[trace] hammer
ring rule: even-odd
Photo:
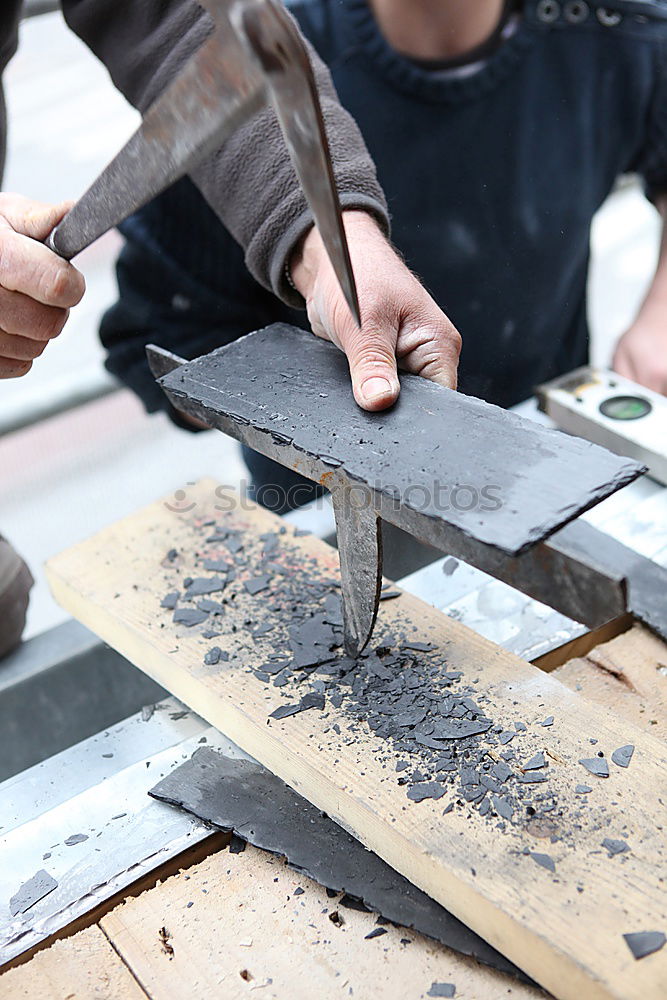
[[[269,102],[273,105],[295,169],[350,311],[360,326],[359,305],[317,89],[307,50],[291,18],[278,0],[201,0],[213,18],[214,31],[146,112],[140,127],[48,237],[45,245],[67,260],[72,258],[188,172],[220,146],[238,127]]]

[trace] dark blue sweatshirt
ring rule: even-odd
[[[479,70],[461,78],[420,66],[392,51],[379,32],[367,0],[301,0],[290,4],[304,31],[330,67],[340,99],[360,124],[389,203],[396,246],[463,335],[460,390],[508,406],[530,395],[535,384],[587,362],[586,290],[591,220],[621,174],[633,171],[643,176],[649,196],[667,190],[667,0],[606,0],[606,4],[526,0],[518,29],[493,52]],[[143,347],[150,340],[191,358],[273,321],[286,319],[306,326],[305,313],[293,313],[254,282],[244,267],[242,253],[186,178],[122,226],[127,242],[119,261],[120,302],[105,315],[101,331],[110,369],[135,390],[151,410],[165,404],[145,365]]]

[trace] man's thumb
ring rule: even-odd
[[[358,330],[349,343],[344,345],[350,369],[355,399],[362,408],[371,411],[383,410],[392,405],[398,397],[400,391],[395,354],[396,337],[383,337],[378,333],[371,334]]]

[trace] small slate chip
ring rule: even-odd
[[[585,767],[589,772],[599,777],[604,778],[609,777],[609,769],[608,764],[605,758],[594,757],[596,758],[580,759],[579,763]]]
[[[244,586],[247,592],[252,596],[253,596],[267,589],[271,582],[271,577],[267,575],[264,576],[256,577],[249,580],[245,581]]]
[[[402,644],[402,648],[406,650],[412,650],[422,652],[427,652],[432,650],[436,647],[431,643],[426,643],[415,641],[404,641]]]
[[[196,603],[199,610],[216,615],[221,615],[225,613],[225,607],[220,603],[207,598],[205,598]]]
[[[299,704],[299,711],[305,711],[311,709],[323,710],[325,706],[325,699],[323,695],[316,692],[311,692],[304,696]]]
[[[175,611],[172,619],[175,624],[182,624],[189,627],[199,624],[206,620],[208,616],[206,613],[194,608],[180,608]]]
[[[401,591],[397,590],[383,590],[380,595],[379,600],[382,601],[389,600],[397,598],[401,596]]]
[[[548,781],[548,775],[541,773],[529,771],[529,772],[518,776],[518,782],[523,784],[534,783],[540,783]]]
[[[542,853],[530,852],[530,856],[536,864],[554,873],[556,870],[555,863],[549,855]]]
[[[549,716],[544,720],[542,721],[541,725],[544,727],[549,727],[553,725],[554,721],[554,716]]]
[[[415,802],[420,802],[426,799],[432,799],[437,800],[445,795],[445,788],[438,782],[432,781],[430,782],[424,782],[412,785],[408,791],[408,798]]]
[[[610,857],[629,851],[630,849],[629,845],[624,840],[609,838],[605,838],[602,842],[602,846],[607,849]]]
[[[509,743],[515,737],[515,733],[511,731],[506,731],[500,733],[498,737],[500,743],[504,745]]]
[[[303,894],[304,894],[305,890],[301,887],[299,885],[294,891],[293,895],[296,896]]]
[[[659,931],[647,931],[626,934],[622,935],[625,940],[636,961],[658,951],[663,947],[667,939],[664,933]]]
[[[529,761],[521,766],[524,771],[532,770],[542,768],[546,766],[546,759],[543,752],[539,752],[532,757]]]
[[[628,767],[631,761],[635,749],[634,745],[625,745],[613,751],[611,758],[616,765],[624,768]]]
[[[204,563],[204,569],[215,572],[227,573],[232,568],[232,564],[223,560],[207,559]]]
[[[456,994],[456,989],[455,984],[449,983],[443,983],[433,982],[427,994],[427,997],[434,998],[454,998]]]
[[[204,660],[205,665],[210,665],[208,666],[216,665],[220,662],[222,655],[222,651],[220,647],[216,646],[210,649],[205,655]]]
[[[587,785],[577,784],[575,790],[575,794],[587,794],[592,791],[592,787]]]
[[[71,835],[64,841],[65,846],[74,846],[85,841],[89,839],[88,835],[85,835],[80,833]]]
[[[513,808],[509,801],[503,797],[492,795],[492,804],[494,809],[498,815],[507,820],[511,820],[513,815]]]
[[[289,704],[280,706],[270,714],[269,718],[273,718],[278,720],[283,719],[296,714],[300,711],[300,707],[298,704],[294,705],[295,704],[289,705]]]
[[[365,936],[365,940],[370,940],[381,936],[387,933],[386,928],[382,927],[376,927],[375,929]]]
[[[9,905],[9,910],[12,917],[24,913],[56,888],[59,884],[49,873],[42,869],[36,872],[30,879],[23,883],[15,895],[10,898]]]
[[[165,609],[174,610],[176,607],[178,599],[180,595],[179,591],[173,591],[166,594],[162,599],[160,606]]]
[[[208,578],[205,577],[193,579],[188,587],[184,595],[186,599],[190,599],[194,597],[203,596],[222,591],[226,585],[226,581],[219,577],[212,577]]]
[[[503,761],[499,761],[491,770],[491,773],[496,779],[502,783],[506,781],[513,773],[511,768]]]

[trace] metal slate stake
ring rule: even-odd
[[[45,244],[65,259],[71,259],[196,166],[269,101],[273,104],[294,166],[340,286],[356,322],[360,325],[358,298],[314,75],[306,48],[292,19],[278,0],[200,0],[213,17],[214,31],[148,110],[138,130],[48,237]]]

